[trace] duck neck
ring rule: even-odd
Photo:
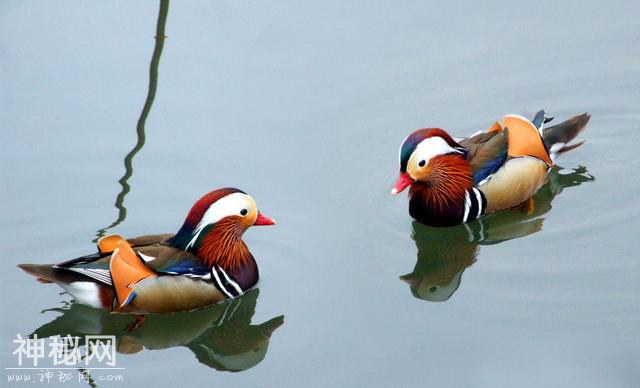
[[[409,192],[410,200],[409,210],[412,217],[425,224],[437,226],[449,226],[462,223],[465,215],[465,196],[473,187],[473,176],[470,164],[461,156],[446,155],[434,158],[430,161],[431,171],[426,181],[417,181],[412,184]]]
[[[209,268],[220,267],[228,274],[246,291],[257,283],[259,276],[257,265],[254,258],[241,237],[246,228],[237,222],[222,220],[213,225],[209,225],[202,229],[194,242],[190,243],[193,231],[189,234],[190,238],[181,238],[182,228],[170,242],[178,248],[192,253],[199,257]]]
[[[243,226],[236,222],[225,222],[224,220],[219,222],[206,233],[197,247],[197,255],[210,267],[218,266],[231,275],[244,291],[257,283],[259,275],[257,265],[251,253],[241,237],[245,230]]]

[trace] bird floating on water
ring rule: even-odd
[[[587,112],[548,128],[543,126],[553,119],[542,110],[531,120],[518,115],[507,115],[487,129],[464,139],[456,140],[441,128],[427,128],[416,130],[403,141],[400,147],[400,175],[391,192],[394,196],[409,187],[409,214],[420,223],[435,226],[451,226],[469,222],[491,213],[516,206],[531,206],[530,199],[545,182],[548,174],[558,155],[580,146],[584,141],[568,145],[584,129],[591,116]]]
[[[242,239],[243,233],[251,226],[274,225],[275,221],[259,213],[253,198],[237,188],[222,188],[206,194],[193,205],[182,226],[176,234],[151,235],[128,239],[115,234],[104,237],[98,241],[98,253],[89,255],[52,265],[20,264],[19,268],[37,277],[42,283],[57,283],[80,303],[119,312],[167,312],[191,310],[240,296],[253,287],[260,277],[255,259]]]

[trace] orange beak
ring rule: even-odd
[[[414,182],[414,180],[409,174],[405,172],[406,173],[401,173],[392,190],[391,191],[391,195],[395,195],[401,192]]]
[[[259,226],[274,225],[276,224],[275,220],[265,216],[258,211],[258,215],[253,225],[255,226]]]

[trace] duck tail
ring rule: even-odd
[[[262,334],[268,337],[272,337],[271,336],[275,330],[279,328],[284,322],[284,315],[280,315],[282,316],[275,317],[259,325],[260,329],[262,332]]]
[[[56,281],[56,269],[51,265],[29,264],[18,264],[18,267],[27,273],[31,275],[36,277],[39,282],[44,283],[51,283]]]
[[[18,267],[27,273],[35,277],[40,283],[49,283],[68,284],[78,280],[78,275],[71,271],[58,267],[58,265],[46,264],[17,264]]]
[[[578,147],[584,143],[583,141],[568,145],[568,143],[578,136],[578,134],[584,130],[590,118],[590,113],[583,113],[556,125],[543,129],[542,133],[545,146],[549,152],[551,158],[554,162],[560,154],[567,152]]]

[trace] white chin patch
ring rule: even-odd
[[[235,215],[240,216],[243,209],[250,211],[255,208],[255,204],[253,200],[249,195],[242,193],[232,193],[218,200],[209,206],[196,228],[193,237],[187,246],[188,249],[194,245],[203,229],[208,225],[214,224],[222,219],[226,217]]]

